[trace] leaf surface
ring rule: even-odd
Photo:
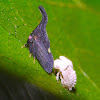
[[[98,0],[94,1],[86,0],[71,0],[73,1],[67,0],[69,1],[63,0],[48,0],[50,1],[44,0],[37,0],[39,1],[33,0],[20,0],[20,2],[17,1],[19,0],[1,0],[0,5],[0,69],[6,71],[11,74],[16,76],[21,77],[25,80],[36,85],[37,86],[63,99],[81,99],[81,100],[85,99],[92,100],[90,99],[96,100],[100,99],[100,66],[99,68],[100,63],[99,58],[100,60],[100,45],[99,47],[100,41],[100,1]],[[40,22],[42,18],[38,8],[39,5],[42,5],[45,9],[48,15],[48,22],[47,27],[46,27],[51,46],[51,50],[54,57],[54,59],[56,59],[61,55],[65,56],[72,60],[73,62],[74,68],[77,74],[77,81],[76,85],[75,90],[74,92],[70,92],[64,88],[63,87],[60,83],[61,82],[57,83],[56,79],[54,74],[51,75],[47,74],[39,64],[37,60],[36,61],[34,65],[33,61],[34,61],[33,57],[29,57],[29,52],[28,48],[22,48],[22,47],[27,41],[28,37],[30,34],[37,26]]]

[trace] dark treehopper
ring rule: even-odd
[[[37,59],[38,60],[40,64],[46,72],[51,73],[53,68],[53,57],[50,50],[50,44],[46,30],[46,27],[48,19],[45,9],[41,6],[39,6],[39,9],[42,14],[42,19],[40,23],[33,31],[29,36],[29,37],[26,44],[24,45],[27,46],[29,47],[30,54],[31,53],[35,59],[36,57]]]

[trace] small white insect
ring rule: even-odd
[[[60,76],[61,82],[63,85],[65,87],[70,90],[72,90],[72,87],[74,87],[76,83],[77,80],[76,73],[73,68],[73,66],[72,61],[71,61],[65,57],[63,56],[58,57],[61,59],[56,59],[54,62],[54,68],[57,70],[59,70],[57,74],[56,79],[58,82],[59,78],[59,74]]]

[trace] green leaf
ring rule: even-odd
[[[85,100],[83,99],[93,100],[91,99],[96,100],[100,99],[100,66],[99,68],[100,63],[99,59],[100,59],[100,8],[100,2],[99,0],[93,1],[95,0],[71,0],[73,1],[67,0],[48,0],[27,0],[19,0],[21,1],[15,0],[1,0],[0,3],[0,69],[5,71],[13,75],[21,78],[24,80],[34,84],[39,87],[61,98],[62,99],[78,99]],[[22,47],[27,41],[29,35],[37,26],[41,20],[41,15],[38,8],[39,5],[42,5],[45,9],[48,15],[48,17],[47,32],[50,40],[51,48],[52,53],[54,57],[54,59],[56,59],[61,55],[65,56],[72,60],[74,65],[74,68],[77,74],[77,81],[75,89],[75,92],[71,92],[65,89],[61,84],[57,82],[54,74],[50,75],[45,72],[39,64],[37,60],[36,61],[34,65],[33,61],[34,61],[33,57],[29,57],[29,52],[28,48],[22,48]]]

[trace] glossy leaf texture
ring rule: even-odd
[[[75,99],[80,100],[78,99],[85,100],[83,99],[90,100],[96,100],[100,99],[100,64],[100,29],[100,1],[98,0],[63,0],[20,0],[18,3],[18,0],[1,0],[0,3],[0,69],[14,76],[20,77],[24,80],[29,82],[51,93],[56,96],[60,97],[63,100],[63,99],[67,100],[71,99],[71,100]],[[37,26],[40,22],[42,18],[38,8],[39,5],[42,5],[45,9],[47,13],[48,17],[48,23],[46,28],[50,43],[52,53],[55,59],[62,55],[68,57],[73,62],[74,68],[77,74],[77,81],[75,89],[76,90],[71,92],[65,89],[61,84],[57,82],[54,74],[48,75],[43,69],[40,65],[36,59],[35,65],[33,57],[29,57],[29,52],[28,48],[22,48],[22,47],[27,41],[28,37],[30,34]]]

